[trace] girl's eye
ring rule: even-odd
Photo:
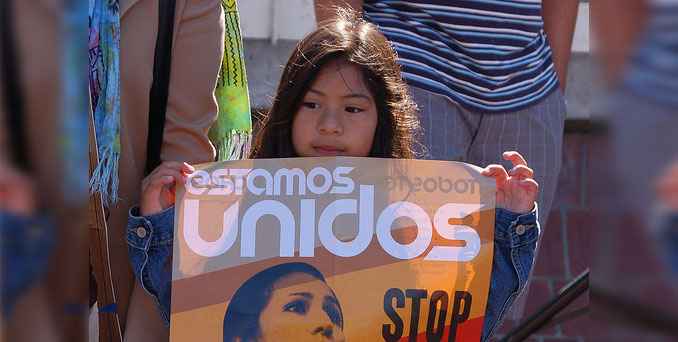
[[[318,103],[310,102],[303,102],[302,105],[303,107],[311,109],[316,109],[320,106],[319,105]]]
[[[348,106],[350,107],[346,107],[345,110],[350,113],[358,113],[363,111],[363,109],[356,107]]]
[[[291,312],[296,313],[300,315],[303,315],[307,313],[308,309],[308,302],[303,300],[296,300],[287,304],[283,307],[283,311],[286,312]]]

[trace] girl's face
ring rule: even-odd
[[[302,104],[295,115],[292,126],[292,140],[295,151],[300,157],[345,156],[364,157],[369,155],[372,146],[378,118],[376,103],[363,78],[359,67],[346,61],[330,61],[320,70],[316,78],[302,100]]]
[[[338,301],[334,294],[325,282],[304,273],[293,273],[279,280],[275,284],[268,304],[261,313],[259,319],[260,334],[259,341],[263,342],[278,341],[292,341],[296,342],[313,341],[344,341],[343,328],[343,320]]]

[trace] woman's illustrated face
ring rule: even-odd
[[[295,115],[292,127],[292,139],[294,148],[297,154],[302,157],[343,156],[365,157],[370,154],[378,119],[378,113],[376,103],[365,82],[359,67],[348,62],[339,60],[328,62],[319,72],[316,78],[302,100],[302,104]]]
[[[275,282],[268,305],[262,311],[259,318],[260,336],[259,341],[265,342],[280,341],[293,341],[297,342],[312,341],[346,341],[343,332],[343,318],[337,298],[326,283],[304,273],[293,273]]]

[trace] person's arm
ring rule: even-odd
[[[214,93],[223,55],[225,28],[223,18],[224,13],[219,0],[193,0],[176,3],[178,20],[175,26],[172,54],[171,74],[161,157],[161,161],[184,161],[194,164],[214,161],[216,152],[208,137],[208,131],[217,118],[218,107]]]
[[[568,66],[571,54],[571,49],[575,26],[578,12],[579,0],[542,0],[542,11],[546,34],[549,40],[553,54],[553,59],[557,74],[559,78],[561,90],[565,90],[566,87]]]
[[[320,23],[327,20],[332,18],[335,12],[335,7],[345,7],[347,6],[358,12],[362,12],[364,1],[362,0],[314,0],[315,7],[316,23]]]
[[[647,0],[597,0],[590,3],[590,20],[594,53],[601,63],[605,78],[612,85],[618,80],[622,73],[628,57],[632,53],[637,42],[638,37],[644,26],[647,18]]]

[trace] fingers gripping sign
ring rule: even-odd
[[[502,166],[497,164],[492,164],[483,169],[481,174],[495,179],[497,188],[496,206],[500,207],[516,213],[527,213],[533,210],[535,201],[538,195],[538,183],[533,179],[534,173],[532,169],[527,166],[527,162],[519,152],[511,151],[502,153],[505,160],[511,161],[513,168],[508,171]]]
[[[140,206],[140,213],[145,216],[157,213],[175,204],[175,198],[176,184],[180,182],[184,183],[189,175],[195,171],[194,167],[184,162],[177,162],[172,161],[168,162],[164,162],[142,181],[142,192]]]

